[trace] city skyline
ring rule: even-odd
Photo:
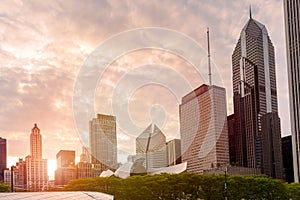
[[[28,128],[36,122],[41,126],[43,138],[48,141],[44,146],[44,157],[55,162],[55,153],[62,149],[69,149],[76,150],[77,158],[80,153],[81,145],[73,123],[72,114],[72,91],[77,72],[90,52],[110,36],[129,29],[147,26],[158,26],[173,29],[191,36],[206,50],[206,27],[209,26],[211,31],[211,51],[213,64],[217,66],[223,80],[227,95],[228,109],[228,115],[232,113],[231,64],[231,53],[241,29],[248,17],[248,6],[252,3],[252,15],[267,26],[275,47],[276,56],[276,63],[279,104],[279,112],[282,122],[282,135],[290,134],[288,106],[286,103],[288,99],[287,87],[283,17],[283,3],[275,0],[267,3],[256,1],[211,3],[191,1],[160,3],[161,4],[151,3],[152,10],[147,8],[147,3],[143,5],[133,1],[125,6],[132,15],[121,20],[118,16],[110,16],[108,24],[101,20],[103,16],[99,14],[89,15],[94,10],[108,8],[108,16],[110,12],[116,14],[116,10],[121,9],[120,3],[116,3],[112,1],[105,2],[83,9],[87,18],[86,22],[74,17],[75,11],[68,9],[78,7],[67,3],[47,2],[8,6],[15,11],[10,13],[5,12],[1,17],[4,29],[1,49],[2,67],[1,79],[7,86],[1,86],[0,91],[7,109],[1,111],[1,124],[9,124],[14,122],[15,127],[0,127],[0,136],[7,139],[8,153],[8,163],[13,164],[21,157],[25,158],[24,152],[29,152]],[[162,124],[162,131],[167,134],[167,141],[176,137],[179,125],[178,110],[178,103],[165,88],[157,88],[153,86],[144,87],[144,89],[151,89],[153,95],[148,96],[147,101],[141,103],[146,93],[142,90],[137,91],[131,100],[132,118],[140,128],[151,123],[151,118],[145,114],[143,118],[139,113],[145,113],[151,105],[157,103],[154,99],[157,93],[162,92],[159,103],[164,106],[168,121]],[[180,65],[189,66],[186,62],[166,53],[161,58],[158,50],[134,52],[115,61],[112,65],[121,70],[128,70],[122,65],[136,65],[159,62],[166,63],[180,71]],[[112,75],[102,81],[106,87],[99,86],[96,98],[100,103],[104,99],[110,99],[109,95],[102,95],[101,90],[106,91],[115,86],[119,79]],[[134,140],[117,129],[119,143],[128,151],[132,151],[134,146]],[[95,106],[100,113],[113,114],[110,109],[109,103],[104,103],[102,108],[100,104]],[[191,75],[191,84],[193,89],[205,82]],[[42,10],[48,7],[52,8],[52,17],[38,11],[30,14],[31,10]],[[171,6],[178,14],[169,19],[171,9],[160,10],[159,7]],[[9,2],[0,6],[0,10],[12,10],[4,7],[13,3]],[[65,30],[66,35],[55,31],[54,29]],[[11,34],[16,35],[17,41],[7,36]],[[181,18],[191,22],[183,25]],[[57,22],[52,25],[44,26],[56,19]],[[64,22],[70,26],[64,29]],[[164,104],[171,101],[170,106]],[[86,26],[86,32],[81,28]],[[60,16],[63,21],[57,20]],[[126,25],[119,26],[121,22]],[[71,12],[63,12],[67,9]],[[35,113],[33,116],[27,113]],[[115,23],[116,26],[109,26]],[[274,9],[279,11],[274,13]],[[207,72],[203,72],[204,77]],[[21,148],[12,148],[16,146]],[[156,16],[160,16],[157,20]],[[128,144],[129,148],[124,144]]]

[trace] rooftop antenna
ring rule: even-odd
[[[250,19],[252,19],[252,16],[251,5],[249,7],[249,11]]]
[[[208,49],[208,62],[209,74],[208,72],[209,80],[209,85],[212,85],[212,80],[211,76],[212,76],[211,72],[211,68],[210,55],[210,47],[209,32],[209,27],[207,27],[207,35]]]

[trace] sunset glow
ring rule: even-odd
[[[132,30],[148,27],[157,27],[178,32],[198,44],[203,51],[201,55],[192,55],[191,57],[203,56],[201,66],[207,66],[207,50],[206,29],[210,26],[211,34],[211,58],[213,69],[213,82],[221,82],[226,90],[228,116],[233,113],[232,71],[231,56],[242,28],[249,17],[249,5],[252,4],[252,15],[268,26],[268,31],[275,47],[276,68],[279,111],[281,122],[282,135],[290,135],[288,95],[282,1],[265,1],[257,0],[235,1],[207,1],[203,0],[163,1],[148,1],[144,0],[122,1],[109,0],[67,1],[54,0],[42,1],[19,1],[3,0],[0,5],[0,97],[2,106],[0,110],[0,136],[7,139],[8,167],[15,165],[18,160],[30,154],[30,133],[34,123],[38,123],[43,140],[43,158],[48,160],[48,175],[52,181],[56,167],[56,154],[61,150],[76,150],[76,162],[78,162],[82,146],[88,146],[88,133],[80,130],[88,130],[89,124],[88,120],[79,125],[75,119],[74,93],[80,72],[85,67],[97,62],[88,60],[93,52],[110,38]],[[98,78],[91,97],[83,96],[81,102],[93,102],[93,114],[100,113],[117,115],[120,107],[127,111],[129,117],[117,118],[118,162],[126,162],[128,155],[135,153],[135,139],[147,126],[155,121],[155,117],[164,117],[164,121],[159,121],[162,131],[166,134],[167,140],[179,138],[179,111],[180,97],[176,97],[178,87],[173,88],[154,81],[157,76],[154,72],[157,68],[161,69],[160,78],[174,81],[169,85],[176,85],[178,77],[187,82],[190,88],[195,88],[204,83],[207,78],[207,71],[202,70],[200,76],[190,61],[164,49],[145,48],[131,50],[114,58],[106,67]],[[101,54],[104,60],[117,51],[133,44],[133,42],[112,44],[113,48]],[[84,116],[88,111],[80,107],[78,113]],[[144,78],[145,68],[150,69],[147,73],[148,79]],[[133,127],[128,128],[126,120],[130,121]],[[89,73],[98,73],[97,69]],[[150,80],[145,85],[143,80]],[[127,88],[133,88],[133,93]],[[147,39],[149,35],[142,35]],[[121,96],[125,99],[116,98]]]

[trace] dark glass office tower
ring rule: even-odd
[[[236,144],[229,144],[235,146],[235,150],[234,155],[230,157],[240,166],[254,168],[261,168],[262,172],[273,177],[282,179],[282,158],[281,151],[272,151],[272,148],[277,149],[281,149],[280,140],[280,132],[272,137],[266,137],[271,134],[271,129],[263,128],[269,124],[263,124],[263,118],[268,113],[273,113],[277,116],[278,108],[276,82],[275,66],[274,47],[271,41],[266,28],[264,25],[252,18],[250,10],[250,18],[242,30],[239,39],[232,55],[233,84],[234,102],[234,138],[232,141]],[[266,163],[268,157],[274,157],[276,165]],[[267,172],[276,170],[281,172],[273,174]],[[270,127],[279,127],[273,125]],[[266,138],[270,139],[268,142]],[[278,145],[273,146],[269,144]],[[278,120],[273,120],[277,122]],[[280,131],[280,122],[279,129]]]

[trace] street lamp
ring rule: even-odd
[[[227,200],[228,195],[227,192],[227,166],[225,166],[225,175],[224,188],[224,194],[225,200]]]

